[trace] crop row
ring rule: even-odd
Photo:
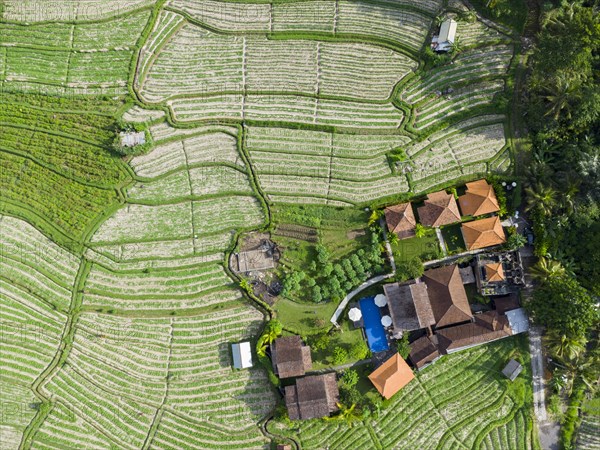
[[[47,221],[72,236],[79,236],[94,220],[100,213],[117,200],[116,192],[111,190],[105,190],[87,186],[61,176],[56,173],[25,158],[0,151],[0,157],[3,169],[0,174],[0,190],[6,203],[2,205],[3,211],[14,211],[14,205],[18,205],[18,209],[24,207],[42,218],[41,221]]]
[[[155,201],[165,202],[193,196],[197,197],[201,196],[230,194],[245,195],[252,194],[252,190],[246,173],[229,167],[219,166],[208,166],[179,171],[154,181],[138,183],[128,190],[128,196],[132,202],[141,201]]]
[[[131,0],[124,2],[117,0],[78,0],[67,2],[41,2],[37,0],[3,0],[2,20],[30,23],[35,22],[59,22],[90,21],[118,16],[134,10],[152,5],[155,0]]]
[[[314,198],[332,199],[350,203],[365,203],[377,198],[402,192],[408,192],[408,185],[406,179],[400,176],[390,176],[374,180],[350,181],[338,179],[322,178],[307,176],[265,174],[267,175],[259,175],[259,181],[262,187],[266,192],[277,196],[300,197],[310,198],[310,202],[315,202]],[[293,203],[302,203],[301,199],[297,198]]]
[[[135,47],[137,39],[149,17],[148,11],[125,16],[101,23],[92,23],[66,24],[50,23],[26,25],[20,24],[3,24],[3,39],[0,46],[15,47],[39,47],[88,51],[95,51]]]
[[[209,424],[204,421],[200,422],[188,420],[184,417],[166,411],[162,416],[157,430],[153,440],[151,448],[158,448],[166,450],[178,450],[182,448],[187,448],[196,450],[213,449],[219,450],[224,447],[234,450],[264,449],[269,443],[256,426],[240,431],[230,429],[223,431],[215,428],[213,424]]]
[[[210,234],[220,231],[257,226],[263,222],[264,217],[256,199],[252,197],[236,196],[223,198],[212,198],[204,200],[153,206],[130,204],[116,212],[111,218],[104,222],[92,239],[95,243],[116,242],[134,242],[146,240],[155,240],[158,235],[164,240],[190,238],[195,235]],[[222,212],[227,211],[227,216]]]
[[[478,20],[472,21],[474,22],[459,21],[457,27],[457,34],[459,37],[461,45],[465,47],[474,46],[479,46],[496,44],[500,41],[510,41],[509,37],[490,27]]]
[[[149,122],[162,119],[165,115],[164,111],[160,110],[154,110],[144,109],[138,106],[139,105],[134,105],[123,114],[123,121],[131,123],[138,123]],[[161,124],[165,124],[162,121]]]
[[[584,450],[588,450],[597,449],[600,445],[600,438],[598,431],[600,428],[600,417],[598,414],[584,413],[582,416],[582,421],[578,431],[577,444],[577,449]]]
[[[83,447],[95,450],[119,448],[113,441],[88,421],[77,415],[72,408],[59,401],[55,403],[52,410],[35,434],[31,448],[37,450],[60,450]]]
[[[156,410],[164,404],[165,412],[161,417],[170,417],[173,410],[179,416],[175,423],[167,418],[164,426],[180,433],[186,428],[186,420],[179,420],[182,415],[214,429],[212,434],[201,432],[197,438],[208,445],[223,446],[228,439],[242,446],[245,439],[254,442],[259,435],[257,429],[252,438],[247,439],[248,424],[259,419],[272,407],[273,398],[264,375],[258,370],[232,372],[230,368],[229,342],[250,338],[260,329],[262,316],[246,306],[240,306],[194,317],[145,319],[93,314],[83,314],[78,321],[73,346],[66,364],[42,389],[54,399],[68,405],[69,411],[95,426],[102,428],[109,437],[123,448],[136,447],[149,430]],[[168,439],[164,434],[159,440]]]
[[[437,141],[427,150],[412,158],[413,168],[411,173],[412,179],[416,181],[433,176],[440,175],[444,172],[456,168],[463,172],[466,165],[487,161],[501,151],[505,144],[504,129],[502,124],[495,124],[472,129],[449,136]]]
[[[504,88],[504,83],[501,79],[492,82],[474,83],[456,90],[449,94],[443,95],[431,100],[420,106],[416,110],[417,115],[414,126],[417,129],[421,129],[439,120],[448,120],[448,118],[465,111],[474,109],[478,106],[491,104],[495,95],[501,92]]]
[[[232,238],[231,230],[217,232],[213,234],[184,239],[162,240],[160,235],[149,241],[127,243],[117,242],[109,242],[93,246],[95,252],[104,258],[98,260],[99,256],[88,256],[92,260],[111,269],[111,264],[105,260],[108,258],[127,270],[140,270],[145,268],[162,267],[172,267],[179,264],[188,265],[188,259],[197,258],[201,260],[205,259],[205,254],[214,254],[229,248]]]
[[[402,54],[369,44],[355,43],[338,43],[301,40],[270,40],[263,37],[241,37],[217,34],[189,24],[179,30],[163,48],[144,74],[141,83],[141,93],[148,101],[157,102],[163,101],[175,95],[210,95],[222,92],[235,93],[248,92],[301,93],[308,95],[326,95],[377,100],[384,100],[389,97],[393,87],[399,80],[416,67],[416,62]]]
[[[411,140],[406,136],[397,134],[393,135],[359,134],[344,134],[283,128],[257,127],[249,127],[245,136],[245,147],[251,152],[271,152],[278,154],[303,155],[323,155],[341,158],[361,158],[368,159],[383,155],[394,148],[407,144]],[[297,164],[301,158],[297,158]]]
[[[441,6],[441,2],[436,0],[422,1],[403,0],[399,2],[382,3],[339,1],[311,1],[264,4],[252,4],[232,2],[218,2],[211,0],[171,0],[168,5],[211,27],[225,31],[246,32],[292,32],[352,34],[393,41],[417,51],[421,47],[431,21],[430,17],[422,13],[417,13],[415,9],[421,10],[430,15],[435,14]]]
[[[211,132],[196,136],[157,145],[150,153],[132,159],[131,164],[137,174],[144,177],[154,177],[198,163],[226,163],[245,166],[238,153],[236,138],[228,134],[217,132]]]
[[[222,132],[226,134],[236,135],[237,131],[237,127],[224,125],[200,126],[192,128],[175,128],[165,122],[161,122],[151,126],[149,130],[155,143],[160,144],[166,141],[176,139],[176,138],[181,139],[194,135],[200,135],[210,133]]]
[[[176,120],[186,122],[213,120],[247,120],[272,122],[276,121],[344,127],[380,129],[395,129],[399,127],[404,117],[402,112],[394,107],[391,103],[383,104],[369,104],[350,101],[320,99],[308,97],[289,95],[249,95],[245,96],[233,94],[229,95],[220,95],[174,100],[166,102],[173,112]]]
[[[458,85],[472,83],[476,80],[483,78],[498,77],[505,75],[511,60],[513,53],[512,47],[507,45],[497,45],[492,49],[488,47],[469,50],[460,53],[452,63],[434,68],[421,75],[414,77],[402,91],[402,99],[409,103],[415,104],[432,95]]]

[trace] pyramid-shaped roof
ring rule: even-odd
[[[434,193],[430,193],[424,202],[424,206],[418,208],[418,213],[420,221],[423,225],[428,226],[437,227],[461,221],[461,217],[456,200],[452,194],[449,194],[442,190]]]
[[[459,197],[460,208],[463,215],[468,215],[477,216],[491,213],[499,211],[500,207],[494,190],[492,186],[488,184],[486,180],[482,179],[466,184],[467,190],[465,194]]]
[[[400,239],[403,239],[415,236],[416,219],[410,202],[407,203],[404,203],[395,205],[385,208],[385,219],[389,231],[397,234]]]
[[[462,224],[462,232],[465,243],[468,250],[473,250],[501,244],[506,242],[506,237],[501,223],[499,217],[496,216],[488,218],[482,219]]]
[[[368,377],[380,393],[386,400],[390,398],[414,378],[414,374],[404,359],[397,353],[387,360],[373,372]]]
[[[486,277],[488,282],[500,282],[505,280],[504,270],[502,263],[490,263],[485,265]]]
[[[430,303],[436,323],[437,328],[472,320],[472,315],[458,266],[452,265],[428,270],[423,274],[423,279],[427,286]]]

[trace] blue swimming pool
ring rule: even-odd
[[[384,328],[381,323],[381,316],[379,307],[374,303],[374,297],[368,297],[360,300],[359,304],[363,317],[365,331],[370,349],[372,353],[388,350],[389,348]]]

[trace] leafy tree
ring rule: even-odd
[[[424,268],[422,260],[418,257],[414,257],[406,262],[401,263],[397,265],[396,276],[397,281],[404,281],[418,278],[422,276],[424,272]]]
[[[321,287],[318,285],[316,285],[312,287],[312,300],[316,303],[320,303],[323,299],[323,295]]]
[[[525,305],[537,322],[561,334],[571,337],[579,337],[584,336],[588,329],[599,320],[598,313],[595,306],[595,302],[586,289],[581,286],[574,277],[563,276],[549,279],[536,290],[531,298]]]
[[[342,376],[342,381],[345,387],[350,388],[354,387],[358,382],[359,380],[359,376],[356,370],[348,369],[346,370],[345,370]]]
[[[410,353],[410,347],[408,337],[408,333],[404,333],[401,339],[397,341],[397,348],[398,352],[403,359],[409,358],[408,357]]]
[[[350,349],[349,354],[352,359],[358,360],[362,360],[368,357],[370,352],[368,347],[364,340],[361,340],[352,345]]]
[[[527,239],[522,235],[518,233],[514,233],[509,236],[506,243],[506,247],[511,250],[516,250],[522,247],[527,243]]]
[[[334,348],[332,358],[332,362],[334,365],[338,365],[342,364],[346,362],[348,358],[348,352],[342,347],[338,346]]]
[[[320,265],[323,266],[329,262],[330,255],[326,247],[321,244],[317,244],[315,248],[317,255],[317,260]]]
[[[387,236],[388,236],[388,240],[391,245],[398,245],[400,242],[400,240],[397,234],[393,232],[389,232]]]
[[[328,348],[330,343],[330,337],[328,333],[322,333],[324,334],[320,334],[313,342],[312,345],[314,349],[320,351],[324,350]]]

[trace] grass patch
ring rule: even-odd
[[[449,254],[453,254],[460,253],[466,251],[466,246],[462,234],[461,229],[462,223],[458,223],[456,224],[452,224],[441,228],[441,232],[445,242]]]
[[[435,259],[440,255],[440,251],[439,242],[435,233],[433,230],[428,230],[427,236],[421,237],[415,237],[401,240],[396,244],[391,245],[393,254],[396,261],[396,263],[407,262],[415,257],[419,257],[424,261]]]
[[[280,297],[274,307],[278,318],[286,328],[293,332],[302,336],[314,334],[330,329],[332,325],[330,319],[337,306],[336,302],[331,301],[319,303],[301,303],[285,298]]]

